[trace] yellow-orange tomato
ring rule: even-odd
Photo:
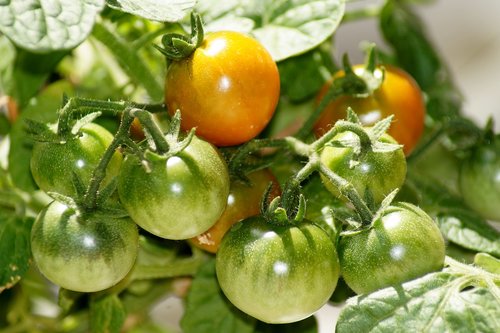
[[[225,211],[216,223],[207,231],[191,239],[191,243],[200,248],[212,253],[216,253],[223,237],[228,230],[236,223],[246,218],[259,214],[260,210],[260,203],[263,195],[269,184],[272,183],[272,187],[269,200],[279,195],[281,191],[277,179],[267,168],[250,173],[247,177],[251,183],[248,184],[239,180],[232,181]]]
[[[347,110],[350,106],[358,116],[363,125],[369,126],[386,117],[393,114],[394,118],[388,133],[403,146],[404,153],[408,156],[422,135],[424,127],[425,107],[422,93],[418,85],[410,75],[397,67],[385,66],[385,77],[380,87],[367,97],[343,96],[329,103],[315,125],[314,131],[317,136],[324,134],[337,120],[345,119]],[[323,97],[333,81],[329,81],[323,86],[318,95],[318,103]],[[352,68],[357,75],[362,75],[366,68],[361,65],[357,65]],[[344,71],[340,71],[335,74],[333,79],[344,76]]]
[[[237,32],[219,31],[207,35],[201,45],[186,59],[172,62],[167,72],[165,90],[165,100],[168,111],[172,116],[177,109],[181,111],[181,126],[185,131],[195,127],[197,135],[218,146],[229,146],[241,144],[257,136],[264,128],[273,116],[279,97],[280,85],[278,69],[270,54],[257,40]]]

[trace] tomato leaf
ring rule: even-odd
[[[8,159],[10,167],[9,170],[13,183],[22,190],[29,192],[35,190],[36,186],[31,175],[30,167],[30,163],[32,147],[32,141],[26,136],[24,119],[31,119],[44,122],[55,122],[57,118],[57,111],[60,106],[61,98],[63,92],[70,92],[71,88],[69,84],[65,82],[59,82],[51,85],[44,90],[35,98],[30,103],[23,111],[14,125],[10,134],[11,144]]]
[[[441,56],[427,36],[424,24],[414,12],[409,4],[401,1],[387,1],[380,15],[380,28],[384,38],[393,49],[397,65],[403,68],[413,76],[421,88],[426,92],[427,98],[426,107],[427,113],[432,119],[445,122],[449,119],[460,114],[462,105],[462,95],[453,81],[452,76]]]
[[[476,251],[488,253],[496,256],[500,256],[500,232],[494,228],[485,220],[475,212],[467,208],[460,198],[452,194],[443,186],[436,181],[430,181],[418,176],[416,173],[408,173],[408,178],[421,193],[422,200],[419,203],[423,209],[436,219],[441,231],[448,240],[465,248]]]
[[[335,32],[344,14],[345,4],[343,0],[288,0],[276,2],[272,0],[244,2],[235,0],[217,2],[201,1],[197,4],[196,10],[202,15],[206,23],[205,31],[232,30],[249,33],[261,42],[271,54],[276,62],[305,52],[314,48],[322,43]]]
[[[500,303],[498,297],[498,287],[492,285],[490,289],[480,286],[478,280],[489,279],[486,273],[472,266],[458,264],[463,267],[457,268],[452,265],[441,272],[433,273],[399,286],[386,288],[368,295],[357,296],[348,300],[339,317],[336,328],[336,332],[398,332],[403,326],[411,327],[412,331],[424,332],[498,332],[500,328],[500,322],[497,317],[500,312]]]
[[[0,211],[0,293],[5,289],[11,288],[25,275],[29,267],[29,261],[31,257],[30,242],[30,232],[34,219],[27,217],[21,217],[5,211]]]
[[[32,0],[28,1],[0,1],[0,31],[6,35],[20,47],[41,53],[56,50],[70,49],[81,43],[89,34],[93,26],[96,16],[102,9],[104,5],[104,0],[57,0],[51,1]]]
[[[187,12],[193,8],[196,2],[195,0],[171,0],[165,1],[143,0],[139,1],[127,0],[106,0],[107,5],[112,8],[151,20],[163,22],[177,22],[186,16]]]
[[[500,232],[491,226],[483,219],[474,212],[469,210],[458,207],[454,207],[437,215],[437,220],[440,228],[447,239],[465,248],[477,251],[484,252],[500,257]]]
[[[92,333],[116,333],[120,332],[126,317],[126,312],[120,300],[116,294],[112,294],[101,297],[92,299],[90,303],[90,324]]]
[[[182,254],[182,250],[180,243],[151,237],[139,236],[139,243],[140,245],[137,260],[132,273],[132,279],[140,280],[147,279],[169,278],[171,277],[193,275],[198,269],[204,258],[200,250],[193,249],[193,254],[189,256]]]
[[[238,310],[224,297],[216,279],[215,272],[215,260],[209,260],[199,270],[194,279],[187,298],[185,313],[181,321],[181,326],[184,333],[202,333],[225,332],[252,333],[256,324],[256,320]]]
[[[304,54],[281,61],[278,65],[281,85],[281,94],[287,96],[290,101],[295,103],[303,101],[316,95],[325,82],[330,79],[336,68],[331,59],[329,43],[324,43],[319,47]]]
[[[477,253],[474,259],[474,264],[490,272],[495,274],[500,275],[500,259],[494,257],[488,254],[484,253]]]

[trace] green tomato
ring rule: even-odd
[[[43,275],[56,284],[67,289],[82,292],[94,292],[106,289],[116,284],[126,276],[133,266],[138,252],[138,230],[136,224],[129,218],[118,218],[106,217],[96,214],[83,214],[77,210],[57,201],[52,202],[40,212],[33,226],[31,234],[31,244],[34,261]]]
[[[343,277],[348,286],[358,294],[369,293],[390,286],[394,286],[443,268],[445,253],[445,245],[444,240],[436,224],[423,210],[409,203],[396,203],[386,209],[382,216],[373,222],[371,226],[357,231],[346,233],[339,239],[338,250],[340,263]]]
[[[361,196],[365,197],[368,191],[370,192],[374,202],[378,204],[392,191],[401,187],[405,180],[407,167],[405,156],[402,149],[398,149],[390,152],[381,152],[369,151],[365,154],[359,157],[358,163],[351,165],[355,157],[354,149],[350,147],[338,148],[340,147],[325,146],[321,154],[321,162],[325,164],[328,168],[343,178],[350,182]],[[337,141],[349,141],[360,140],[353,132],[341,132],[332,139]],[[339,191],[322,173],[322,179],[327,189],[337,197],[342,197]],[[396,143],[393,138],[386,134],[379,141],[390,143]]]
[[[492,143],[479,146],[474,149],[471,154],[462,164],[460,171],[459,182],[462,195],[465,203],[486,219],[500,221],[500,136],[497,136]]]
[[[234,225],[224,237],[216,256],[216,272],[220,287],[231,303],[244,312],[262,321],[269,323],[286,323],[298,321],[311,315],[326,303],[334,291],[339,275],[339,266],[337,254],[332,241],[324,231],[306,220],[296,225],[280,225],[268,222],[261,216],[254,216]]]
[[[113,139],[113,135],[104,128],[94,123],[91,123],[84,126],[78,135],[70,138],[66,141],[60,142],[36,142],[33,147],[32,157],[30,162],[31,172],[36,183],[40,189],[46,192],[55,192],[72,197],[76,197],[76,192],[73,184],[73,171],[79,176],[84,185],[88,185],[92,176],[94,170],[97,166],[101,158]],[[106,176],[102,185],[106,185],[118,174],[122,160],[121,156],[117,151],[113,156],[106,170]]]
[[[118,180],[118,192],[120,200],[134,221],[141,227],[149,232],[162,238],[179,240],[191,238],[208,230],[220,217],[226,206],[229,189],[229,178],[227,166],[215,147],[209,143],[194,137],[189,145],[177,155],[168,157],[150,154],[149,169],[147,171],[135,155],[130,155],[125,158]]]

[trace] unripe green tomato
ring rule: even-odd
[[[39,213],[31,232],[31,246],[34,260],[41,273],[55,284],[67,289],[82,292],[95,292],[109,288],[116,284],[126,276],[132,268],[136,258],[138,249],[138,230],[136,224],[129,218],[116,218],[100,216],[96,214],[86,215],[57,201],[54,201]]]
[[[444,264],[445,252],[445,245],[444,240],[437,225],[423,210],[409,203],[396,203],[389,207],[379,219],[375,220],[371,226],[361,230],[345,234],[339,239],[338,250],[342,276],[349,287],[359,294],[369,293],[390,286],[394,286],[419,277],[442,268]]]
[[[361,155],[357,164],[351,166],[351,161],[355,158],[354,149],[350,147],[339,147],[325,146],[321,154],[321,162],[325,164],[328,168],[351,183],[359,194],[364,197],[369,190],[374,201],[377,205],[392,191],[401,187],[406,177],[407,166],[405,156],[401,148],[390,152],[381,152],[369,151]],[[333,140],[346,141],[360,140],[353,132],[342,132],[335,136]],[[339,191],[330,181],[327,177],[321,174],[322,180],[329,191],[337,197],[343,198]],[[396,143],[393,138],[385,133],[379,141],[390,143]]]
[[[459,180],[460,189],[465,202],[469,206],[484,218],[496,221],[500,221],[500,137],[496,137],[492,143],[479,146],[473,150],[469,158],[464,161],[461,166]]]
[[[229,192],[229,178],[227,166],[215,147],[209,143],[194,136],[192,140],[186,148],[176,155],[169,157],[157,155],[151,156],[149,163],[149,171],[144,168],[137,156],[129,154],[124,161],[118,179],[118,192],[121,202],[132,218],[138,225],[147,231],[162,238],[178,240],[191,238],[204,232],[214,225],[225,209]]]
[[[73,172],[79,176],[84,185],[88,185],[92,176],[93,172],[107,148],[113,140],[113,135],[103,127],[93,123],[83,126],[79,135],[71,138],[64,142],[36,142],[33,147],[32,157],[30,162],[31,172],[36,183],[40,189],[46,192],[55,192],[72,197],[76,197],[76,193],[73,180]],[[118,174],[122,160],[122,155],[116,152],[113,156],[106,170],[106,176],[102,185],[106,185]]]
[[[306,220],[296,225],[278,225],[267,221],[261,216],[254,216],[234,225],[224,237],[216,256],[216,272],[221,289],[232,304],[249,315],[268,323],[290,323],[309,317],[326,303],[336,287],[339,275],[339,266],[337,254],[333,242],[323,230]]]

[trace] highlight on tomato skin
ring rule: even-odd
[[[211,253],[216,253],[218,249],[223,237],[230,228],[235,224],[246,218],[259,214],[260,210],[260,203],[265,192],[270,183],[272,186],[268,200],[271,200],[281,194],[281,190],[278,181],[271,171],[267,169],[261,169],[247,174],[249,184],[239,180],[233,180],[231,183],[226,208],[217,222],[207,231],[197,236],[190,239],[190,243],[201,249]]]
[[[425,103],[421,89],[413,78],[403,70],[397,67],[389,65],[378,66],[377,71],[383,70],[384,80],[379,88],[367,97],[342,96],[329,103],[325,108],[314,127],[315,136],[319,137],[329,130],[336,121],[346,118],[349,106],[357,114],[363,125],[368,126],[374,125],[378,121],[394,114],[394,118],[388,132],[398,143],[402,144],[405,155],[409,155],[415,147],[423,133],[425,116]],[[332,79],[324,84],[316,99],[318,104],[325,95],[334,80],[345,75],[343,71],[338,71]],[[358,76],[362,76],[366,69],[363,65],[354,65],[353,70]]]
[[[173,115],[179,109],[182,115],[181,126],[185,131],[195,127],[197,135],[217,146],[232,146],[246,142],[255,137],[265,128],[274,114],[280,96],[280,80],[277,66],[270,54],[258,41],[241,33],[228,31],[218,31],[206,35],[202,44],[187,59],[171,62],[167,72],[165,86],[165,101],[169,114]]]

